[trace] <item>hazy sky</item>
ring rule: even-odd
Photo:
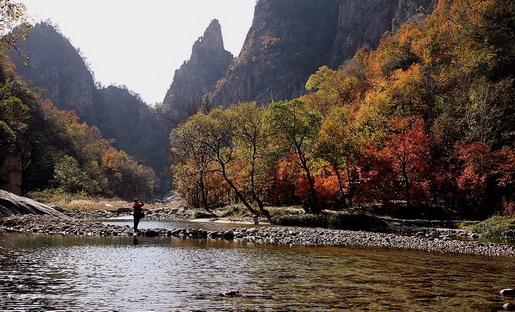
[[[255,0],[66,0],[18,0],[25,4],[36,22],[50,18],[60,29],[62,34],[69,38],[74,46],[80,49],[90,64],[96,80],[105,85],[113,84],[124,85],[139,94],[147,103],[151,104],[162,101],[172,81],[174,72],[184,61],[189,59],[193,43],[202,35],[212,19],[218,19],[222,27],[225,49],[237,56],[252,22]]]

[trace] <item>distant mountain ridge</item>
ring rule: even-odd
[[[14,62],[17,68],[17,73],[29,81],[35,86],[44,90],[43,97],[50,99],[57,108],[64,110],[74,110],[80,117],[82,121],[92,124],[96,117],[93,102],[94,92],[96,88],[92,74],[81,56],[68,40],[57,31],[54,26],[47,23],[38,23],[31,29],[28,39],[22,43],[21,53],[29,58],[26,66],[20,58],[15,58]]]
[[[50,99],[56,107],[62,110],[74,110],[83,122],[95,126],[100,129],[104,137],[114,140],[114,146],[125,151],[140,161],[150,166],[158,173],[162,171],[166,165],[168,138],[163,119],[137,96],[123,88],[112,86],[101,88],[96,88],[92,73],[79,53],[64,36],[59,33],[54,26],[47,23],[39,23],[33,27],[20,52],[30,58],[26,66],[19,58],[15,59],[17,72],[34,86],[42,89],[42,97]]]

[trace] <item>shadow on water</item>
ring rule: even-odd
[[[76,237],[0,234],[0,306],[1,310],[114,311],[299,311],[498,311],[503,303],[497,292],[502,288],[513,287],[514,258],[429,253],[425,252],[354,247],[297,247],[231,242],[219,240],[201,240],[170,238],[128,237]]]

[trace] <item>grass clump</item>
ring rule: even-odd
[[[507,217],[495,216],[486,220],[471,226],[467,229],[471,232],[480,234],[487,238],[505,240],[515,240],[515,217]]]
[[[387,224],[379,218],[364,214],[344,214],[325,213],[317,215],[311,214],[283,215],[272,216],[272,223],[279,225],[295,226],[316,227],[349,230],[378,230],[387,228]]]
[[[69,193],[59,188],[54,189],[46,189],[42,191],[37,191],[29,192],[26,196],[32,199],[46,204],[64,203],[68,203],[74,200],[89,200],[92,198],[85,194],[75,194]]]
[[[242,218],[250,218],[254,216],[249,212],[247,208],[241,204],[235,204],[231,205],[225,206],[216,210],[215,211],[215,217],[226,218],[233,218],[237,219]]]
[[[79,210],[83,211],[100,210],[112,210],[114,209],[131,207],[133,204],[116,198],[108,198],[94,197],[84,194],[74,194],[66,192],[58,188],[56,189],[47,189],[43,191],[31,192],[27,194],[27,197],[46,204],[55,205],[67,210]],[[148,208],[148,204],[145,208]]]

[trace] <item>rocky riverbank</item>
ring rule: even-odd
[[[65,216],[77,219],[106,219],[127,216],[132,216],[132,208],[103,209],[99,210],[90,210],[86,211],[82,210],[68,210],[60,209],[57,207]],[[147,217],[153,220],[190,220],[192,217],[192,212],[187,209],[181,208],[174,208],[164,207],[166,208],[150,209],[143,209]]]
[[[214,239],[234,240],[244,242],[296,245],[323,246],[351,246],[355,245],[391,248],[399,248],[423,250],[432,252],[473,254],[491,256],[504,256],[515,257],[515,246],[475,241],[463,241],[445,237],[440,238],[412,235],[403,235],[388,233],[337,230],[314,228],[284,227],[252,227],[221,231],[208,231],[200,229],[165,229],[159,228],[142,230],[135,235],[155,237],[160,236],[187,238]],[[107,225],[103,223],[68,217],[23,215],[7,218],[0,220],[0,231],[9,232],[34,233],[58,235],[96,236],[130,236],[134,235],[132,228],[128,226]]]

